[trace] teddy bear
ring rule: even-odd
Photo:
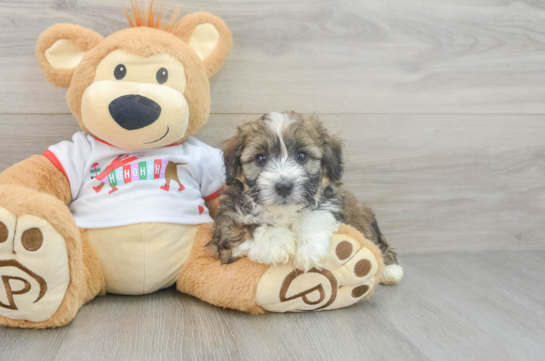
[[[71,140],[52,145],[42,155],[35,155],[10,167],[0,175],[0,323],[11,327],[44,328],[64,326],[72,320],[80,307],[97,296],[109,293],[131,295],[146,294],[175,285],[178,290],[217,306],[252,313],[328,310],[349,306],[373,294],[383,264],[380,251],[353,228],[343,224],[332,238],[329,254],[323,268],[303,272],[289,264],[263,265],[244,258],[230,265],[223,265],[206,247],[212,236],[213,219],[218,208],[225,176],[221,151],[202,143],[193,136],[207,121],[211,103],[209,78],[221,68],[232,47],[232,35],[221,18],[202,11],[178,19],[176,10],[169,18],[153,1],[147,8],[132,2],[132,15],[125,11],[130,26],[104,38],[93,31],[73,24],[55,24],[40,35],[36,51],[37,59],[46,80],[55,86],[67,88],[66,100],[81,129]]]

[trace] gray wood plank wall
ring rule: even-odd
[[[243,120],[256,118],[263,112],[289,110],[318,114],[333,132],[339,132],[346,144],[346,186],[375,210],[386,237],[403,254],[427,252],[544,249],[545,183],[545,80],[545,2],[492,0],[472,1],[427,0],[371,1],[165,1],[165,7],[178,4],[182,13],[205,10],[221,16],[233,31],[235,47],[224,67],[211,81],[213,106],[209,124],[197,136],[202,140],[217,147]],[[117,0],[0,1],[0,170],[69,137],[79,129],[64,100],[65,90],[54,88],[44,80],[33,54],[39,33],[57,22],[69,22],[92,28],[104,36],[127,26]]]

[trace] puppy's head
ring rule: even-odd
[[[265,206],[309,205],[312,201],[319,198],[323,186],[340,181],[343,170],[341,143],[335,136],[331,136],[316,116],[306,117],[294,112],[269,113],[255,121],[246,123],[239,127],[237,134],[225,143],[224,158],[226,170],[226,180],[228,185],[238,180],[251,195],[256,203]]]

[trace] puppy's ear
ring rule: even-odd
[[[338,137],[334,135],[329,135],[326,139],[323,146],[323,154],[322,165],[326,176],[333,181],[340,180],[342,176],[344,169],[342,149],[342,143]]]
[[[232,184],[235,180],[238,173],[241,167],[241,157],[243,145],[243,140],[240,131],[236,135],[225,142],[224,146],[223,155],[225,167],[226,180],[226,184],[228,185]]]

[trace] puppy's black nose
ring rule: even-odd
[[[155,122],[159,117],[161,113],[161,107],[154,101],[144,96],[131,94],[119,97],[112,101],[109,105],[109,111],[113,119],[123,128],[127,130],[134,130],[143,128]]]
[[[289,195],[292,192],[293,188],[293,183],[288,181],[283,181],[275,184],[275,189],[277,193],[283,197],[285,197]]]

